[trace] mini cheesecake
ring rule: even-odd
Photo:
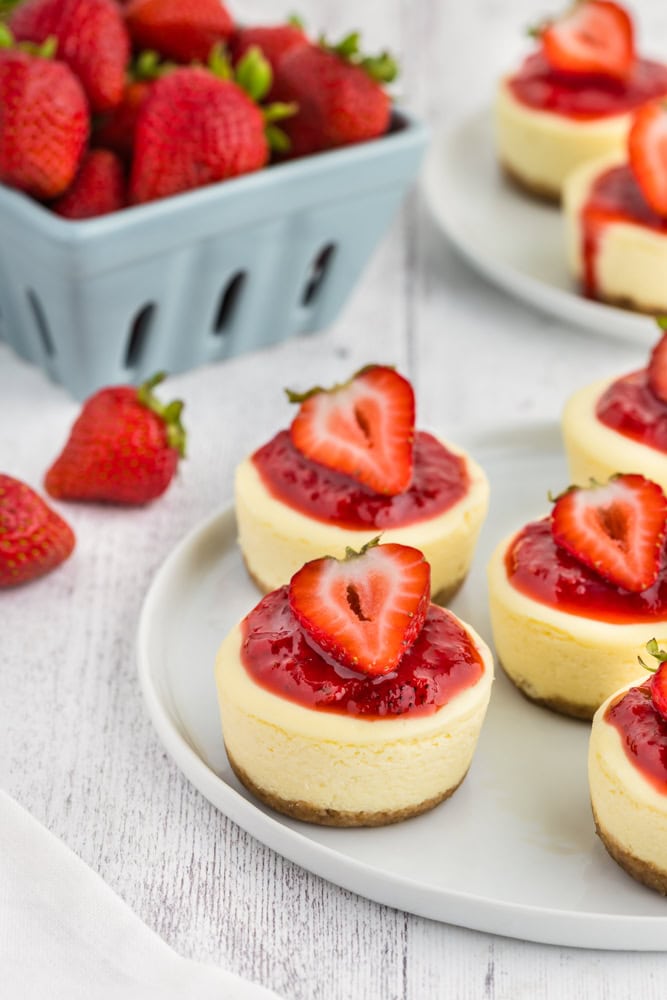
[[[616,4],[617,11],[600,12],[598,3],[587,1],[571,9],[564,17],[540,30],[540,48],[526,58],[519,70],[503,79],[498,90],[495,113],[498,156],[505,171],[525,191],[548,200],[560,201],[565,180],[572,170],[589,160],[623,150],[630,125],[632,113],[647,102],[667,95],[667,65],[635,56],[631,23],[626,12]],[[586,35],[596,42],[583,59]],[[608,52],[609,60],[597,62],[599,52]],[[601,24],[600,17],[611,19],[612,25]],[[572,24],[574,16],[582,23]]]
[[[225,639],[216,658],[216,676],[224,740],[230,764],[243,785],[264,803],[288,816],[326,826],[375,826],[397,822],[432,808],[455,792],[468,771],[489,700],[494,666],[487,646],[475,632],[448,611],[429,602],[429,582],[426,576],[420,608],[405,613],[410,633],[385,660],[382,647],[372,665],[350,657],[307,618],[303,625],[294,592],[301,579],[298,572],[290,583],[267,595]],[[378,605],[359,574],[341,584],[343,596],[335,599],[311,580],[321,565],[345,568],[346,564],[325,557],[300,570],[313,603],[313,618],[326,616],[345,632],[349,618],[360,650],[383,646],[397,619],[397,602],[403,603],[406,585],[390,586]],[[416,550],[390,543],[362,556],[349,556],[371,580],[378,576],[377,560],[392,561]],[[409,557],[427,567],[420,552]]]
[[[531,523],[497,545],[488,568],[490,610],[494,643],[499,663],[519,690],[531,700],[569,716],[590,719],[605,698],[643,673],[637,659],[645,648],[647,629],[662,642],[667,641],[667,547],[664,540],[667,503],[661,489],[639,476],[625,476],[591,490],[570,490],[557,501],[552,516]],[[557,518],[566,507],[571,526],[589,541],[590,552],[576,554]],[[620,569],[622,584],[600,574],[609,569]],[[652,564],[647,577],[635,568],[641,558]],[[640,510],[646,493],[646,510]]]
[[[431,566],[432,597],[440,603],[447,603],[463,583],[472,560],[478,536],[488,508],[489,484],[481,467],[461,449],[430,434],[414,430],[414,415],[395,430],[390,420],[380,421],[370,404],[384,406],[399,382],[401,393],[413,393],[408,382],[392,370],[374,365],[346,385],[327,392],[320,390],[321,404],[335,411],[349,407],[348,394],[355,395],[354,407],[368,403],[368,431],[361,446],[373,464],[376,451],[383,449],[379,439],[394,432],[404,453],[396,457],[395,468],[409,461],[409,471],[400,488],[387,493],[343,470],[324,464],[318,451],[316,459],[294,431],[295,425],[279,433],[240,464],[235,476],[235,502],[239,543],[249,573],[261,590],[267,593],[287,582],[301,565],[324,554],[342,557],[348,547],[357,550],[380,532],[384,542],[399,542],[422,550]],[[376,376],[381,384],[374,399],[362,397],[367,388],[358,384]]]
[[[663,335],[653,352],[647,367],[620,377],[599,380],[578,390],[567,400],[562,417],[562,434],[572,482],[585,486],[591,479],[605,481],[616,472],[636,472],[654,481],[667,491],[667,341]]]
[[[588,766],[591,801],[597,832],[611,857],[634,878],[667,896],[667,718],[653,692],[653,683],[647,680],[642,683],[628,685],[608,698],[596,712],[591,729]]]

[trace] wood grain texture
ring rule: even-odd
[[[136,676],[135,633],[142,599],[157,567],[185,532],[230,498],[233,468],[240,458],[288,420],[281,388],[339,380],[370,360],[396,364],[416,381],[420,423],[442,428],[452,439],[468,423],[525,423],[557,419],[564,397],[577,382],[641,364],[644,345],[589,335],[539,315],[487,284],[455,256],[436,230],[418,192],[413,192],[374,256],[342,317],[329,332],[172,379],[167,387],[186,400],[191,441],[188,459],[166,497],[138,512],[58,504],[78,535],[77,553],[55,574],[15,592],[0,594],[0,779],[8,791],[92,866],[147,924],[183,955],[214,962],[273,988],[288,1000],[399,1000],[450,997],[462,1000],[556,997],[589,998],[664,997],[665,955],[597,953],[533,945],[434,923],[383,907],[332,886],[266,849],[209,805],[165,755],[144,710]],[[524,48],[523,28],[544,13],[543,3],[526,0],[412,0],[310,0],[298,4],[310,27],[336,34],[360,26],[370,47],[398,49],[404,68],[400,99],[438,127],[489,101],[495,80]],[[65,393],[0,345],[0,468],[39,487],[45,470],[59,449],[78,408]],[[633,3],[651,51],[667,53],[667,9],[652,0]],[[267,0],[245,4],[244,17],[274,19],[288,9]]]

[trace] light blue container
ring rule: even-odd
[[[277,342],[291,335],[325,328],[336,316],[416,173],[426,140],[426,128],[405,113],[396,112],[390,133],[378,140],[282,164],[254,174],[92,220],[75,223],[61,219],[24,195],[0,186],[0,338],[82,399],[102,385],[140,381],[159,369],[174,373]]]

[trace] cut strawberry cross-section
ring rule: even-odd
[[[630,167],[648,204],[659,216],[667,216],[667,101],[661,100],[646,105],[636,113],[628,138],[628,152]]]
[[[293,444],[307,458],[351,477],[378,493],[394,495],[408,489],[412,478],[415,411],[414,394],[410,383],[390,367],[370,366],[357,373],[350,381],[327,390],[319,387],[300,395],[287,390],[290,401],[302,403],[290,429]]]
[[[666,533],[667,501],[661,487],[640,475],[628,474],[614,477],[605,485],[594,483],[588,488],[572,487],[558,498],[552,511],[551,526],[555,542],[605,579],[629,591],[642,592],[656,581],[660,568],[661,549]]]
[[[635,60],[634,30],[631,17],[622,6],[609,0],[581,0],[560,17],[547,25],[540,33],[544,55],[552,68],[569,73],[599,75],[625,80],[631,73]]]
[[[385,674],[391,671],[414,642],[422,628],[430,603],[430,567],[419,550],[396,544],[378,545],[376,538],[358,552],[348,549],[344,561],[328,556],[308,563],[293,576],[289,589],[289,604],[312,645],[325,655],[354,670],[373,675]]]

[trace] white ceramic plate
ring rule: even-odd
[[[489,712],[471,771],[456,795],[429,813],[398,825],[377,829],[347,830],[320,828],[282,817],[256,802],[240,785],[228,765],[221,736],[213,671],[216,649],[229,628],[257,602],[259,595],[246,576],[237,547],[234,515],[229,508],[213,516],[184,539],[159,570],[146,598],[139,629],[139,675],[150,714],[164,745],[185,774],[209,800],[259,840],[312,872],[377,901],[438,920],[485,931],[547,943],[614,949],[658,950],[667,948],[667,900],[634,882],[609,858],[593,832],[586,776],[588,724],[561,718],[524,700],[502,674],[496,678]],[[546,490],[559,490],[567,481],[556,427],[533,430],[481,432],[462,441],[485,466],[492,484],[491,514],[483,532],[472,573],[452,608],[489,638],[484,566],[494,544],[504,535],[547,509]]]
[[[589,300],[580,295],[566,268],[562,217],[559,208],[532,199],[514,188],[503,176],[497,165],[494,145],[492,116],[488,110],[470,116],[446,133],[436,134],[427,156],[422,176],[423,189],[430,208],[439,226],[468,261],[489,279],[517,297],[548,313],[598,333],[650,340],[654,337],[655,325],[651,318]]]

